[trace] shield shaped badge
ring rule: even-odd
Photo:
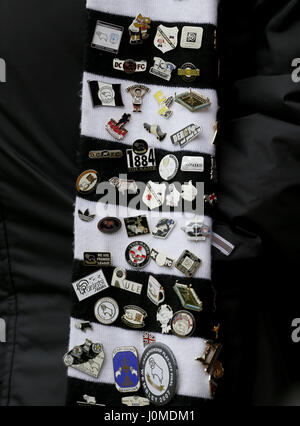
[[[167,27],[162,25],[158,25],[157,32],[154,41],[154,45],[160,50],[164,53],[165,53],[176,48],[178,41],[178,34],[179,30],[178,27]]]

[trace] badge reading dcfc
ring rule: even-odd
[[[148,246],[148,245],[141,241],[135,241],[128,245],[125,252],[125,257],[129,265],[135,268],[142,268],[144,267],[149,263],[150,259],[150,250]]]
[[[155,149],[151,147],[143,154],[137,154],[134,149],[134,146],[133,149],[128,149],[126,150],[127,162],[128,171],[132,172],[145,171],[152,171],[156,170],[156,168]]]
[[[106,51],[112,53],[117,54],[118,52],[122,37],[124,28],[120,26],[100,21],[97,21],[91,47]]]
[[[116,301],[113,299],[109,297],[105,297],[98,300],[95,305],[94,312],[95,316],[99,323],[106,325],[110,325],[116,321],[119,315],[119,307]]]
[[[79,301],[81,301],[94,295],[104,290],[109,287],[105,277],[101,269],[83,278],[72,283],[74,289]]]
[[[150,233],[148,224],[147,217],[146,215],[141,215],[136,217],[124,218],[125,225],[127,232],[128,237],[134,237],[140,235],[144,235]]]
[[[160,50],[164,53],[165,53],[176,48],[178,41],[178,33],[179,31],[178,27],[166,27],[160,24],[157,28],[157,32],[154,41],[154,45]]]
[[[131,346],[126,347],[118,347],[113,350],[112,354],[114,377],[115,381],[115,385],[118,391],[123,393],[126,392],[135,392],[139,390],[140,386],[140,379],[138,357],[138,353],[135,347]]]
[[[176,65],[170,62],[167,62],[162,59],[158,57],[154,57],[154,65],[150,68],[149,73],[154,75],[167,81],[170,81],[172,73],[172,71],[176,69]]]
[[[181,37],[180,45],[182,48],[195,49],[200,49],[202,44],[203,32],[203,27],[184,26],[182,30]]]
[[[130,121],[131,115],[132,114],[126,114],[126,113],[122,115],[121,119],[117,122],[113,119],[109,119],[111,120],[105,125],[106,130],[108,131],[111,136],[118,140],[121,140],[127,135],[128,131],[125,127],[126,124]]]
[[[128,74],[133,74],[136,72],[142,72],[146,71],[147,67],[147,61],[143,60],[139,61],[131,60],[133,59],[122,60],[115,58],[113,60],[113,67],[114,69],[119,71],[123,71]]]
[[[147,398],[155,405],[161,406],[166,404],[172,400],[176,392],[177,380],[177,363],[173,353],[172,352],[169,347],[161,343],[153,343],[144,350],[141,360],[141,378],[143,390]]]

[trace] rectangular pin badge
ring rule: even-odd
[[[105,51],[116,54],[118,53],[123,33],[124,29],[123,27],[114,24],[103,22],[98,20],[96,24],[95,30],[91,45],[93,47]]]
[[[85,300],[85,299],[90,297],[104,290],[110,286],[107,282],[102,270],[101,269],[97,271],[72,283],[72,285],[77,296],[79,301]]]

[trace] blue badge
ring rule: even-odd
[[[115,384],[118,391],[123,392],[133,392],[137,391],[140,387],[140,379],[138,359],[138,353],[135,347],[132,346],[128,347],[118,347],[114,349],[112,354],[113,358],[113,365]]]

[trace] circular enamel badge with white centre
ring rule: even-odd
[[[78,176],[76,183],[76,185],[77,191],[81,193],[86,194],[94,190],[99,180],[99,176],[97,171],[93,170],[86,170]]]
[[[164,156],[161,161],[159,167],[159,173],[162,179],[168,181],[172,179],[176,176],[178,170],[179,164],[178,160],[173,154],[169,154],[165,156]]]
[[[105,297],[98,300],[95,305],[94,312],[96,319],[102,324],[108,325],[114,323],[118,317],[119,315],[119,307],[116,301],[113,299],[109,297]]]
[[[185,337],[189,336],[193,333],[195,326],[195,319],[193,315],[191,313],[187,311],[182,310],[175,313],[172,319],[172,329],[173,333],[180,337]]]
[[[160,343],[152,343],[144,350],[141,360],[141,378],[143,390],[147,398],[155,405],[165,405],[173,398],[176,392],[177,380],[177,362],[170,348],[164,344]]]
[[[129,265],[135,268],[142,268],[144,267],[149,263],[150,259],[150,249],[147,244],[141,241],[135,241],[128,245],[126,249],[125,254],[126,261],[127,261]]]

